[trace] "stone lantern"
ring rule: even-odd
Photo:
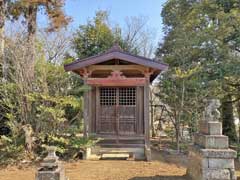
[[[199,132],[195,136],[194,145],[190,147],[189,152],[189,163],[187,173],[193,180],[236,180],[234,160],[237,156],[236,151],[229,148],[229,144],[227,136],[222,135],[222,123],[218,121],[220,117],[220,113],[218,109],[221,105],[219,101],[220,100],[212,99],[208,100],[208,104],[206,107],[203,115],[203,119],[199,123]]]
[[[69,179],[65,177],[65,170],[61,162],[59,161],[58,160],[58,156],[57,158],[55,151],[56,153],[56,147],[52,146],[48,147],[47,148],[48,154],[47,156],[40,165],[40,167],[37,172],[36,175],[36,180],[67,180]]]

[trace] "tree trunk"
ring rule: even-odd
[[[2,80],[5,81],[6,81],[7,77],[7,65],[5,60],[5,56],[3,55],[5,55],[4,51],[5,45],[5,39],[4,30],[5,26],[6,10],[6,0],[0,0],[0,63],[1,69],[2,73],[1,71]]]
[[[182,88],[181,99],[181,103],[179,113],[177,117],[176,115],[176,136],[177,150],[179,154],[180,151],[180,144],[181,132],[180,133],[181,126],[181,121],[183,110],[184,105],[185,93],[185,81],[183,78],[182,83]]]
[[[37,5],[29,3],[26,4],[27,10],[25,14],[25,15],[27,23],[27,32],[28,30],[27,39],[27,43],[26,48],[28,49],[28,53],[27,53],[23,63],[22,62],[23,79],[21,80],[22,86],[22,104],[23,102],[22,120],[23,124],[29,123],[33,117],[30,117],[34,114],[31,112],[32,108],[30,103],[28,100],[26,95],[27,95],[33,91],[34,87],[33,88],[34,76],[34,68],[36,55],[35,54],[35,41],[37,25]]]
[[[229,140],[232,142],[236,142],[237,140],[236,130],[234,122],[233,108],[232,97],[231,95],[226,95],[222,100],[222,116],[223,130],[223,134],[229,137]]]
[[[34,141],[33,136],[33,130],[30,124],[26,124],[28,125],[23,126],[23,128],[25,135],[25,148],[27,152],[27,153],[32,160],[33,156],[33,145]]]
[[[180,125],[178,121],[176,124],[175,130],[176,132],[176,147],[178,154],[180,151]]]
[[[151,113],[150,111],[151,115],[151,137],[155,137],[156,135],[154,127],[154,109],[153,104],[154,106],[153,95],[153,89],[151,89],[150,96],[150,109]]]
[[[152,137],[156,137],[156,135],[154,125],[154,110],[153,103],[151,103],[150,107],[151,105],[151,125],[152,133]]]
[[[32,84],[32,80],[34,79],[34,68],[36,56],[35,51],[35,41],[37,26],[37,11],[38,9],[36,5],[29,5],[27,14],[26,18],[27,17],[28,36],[28,38],[29,54],[27,62],[27,70],[28,70],[27,74],[30,85]]]
[[[239,122],[238,123],[238,145],[240,142],[240,99],[237,103],[237,109]]]

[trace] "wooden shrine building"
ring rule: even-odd
[[[133,55],[123,51],[118,45],[114,45],[113,47],[104,53],[76,61],[66,65],[64,67],[66,71],[72,71],[80,75],[83,79],[85,84],[91,87],[89,91],[85,93],[84,100],[84,135],[94,135],[103,139],[98,143],[98,152],[96,149],[92,149],[91,154],[99,155],[104,151],[111,150],[112,153],[119,152],[128,152],[133,154],[136,159],[140,159],[144,158],[149,159],[151,155],[150,150],[150,145],[149,134],[150,130],[149,113],[149,85],[158,75],[162,71],[167,69],[169,65],[140,56]]]

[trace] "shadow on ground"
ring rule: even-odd
[[[128,180],[188,180],[187,176],[156,176],[152,177],[135,177]]]

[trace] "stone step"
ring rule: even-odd
[[[129,159],[130,157],[131,156],[127,153],[105,153],[101,155],[101,159]]]
[[[108,150],[104,149],[106,150],[100,150],[99,153],[100,154],[102,158],[125,158],[129,159],[130,158],[134,158],[134,153],[130,151],[118,150]]]
[[[127,154],[128,156],[129,161],[131,158],[134,159],[140,160],[144,160],[145,158],[144,148],[143,147],[139,148],[140,147],[128,148],[112,148],[106,147],[94,146],[91,150],[91,157],[88,159],[96,159],[98,156],[98,159],[101,159],[101,156],[104,154],[112,154],[109,156],[113,156],[119,154]]]

